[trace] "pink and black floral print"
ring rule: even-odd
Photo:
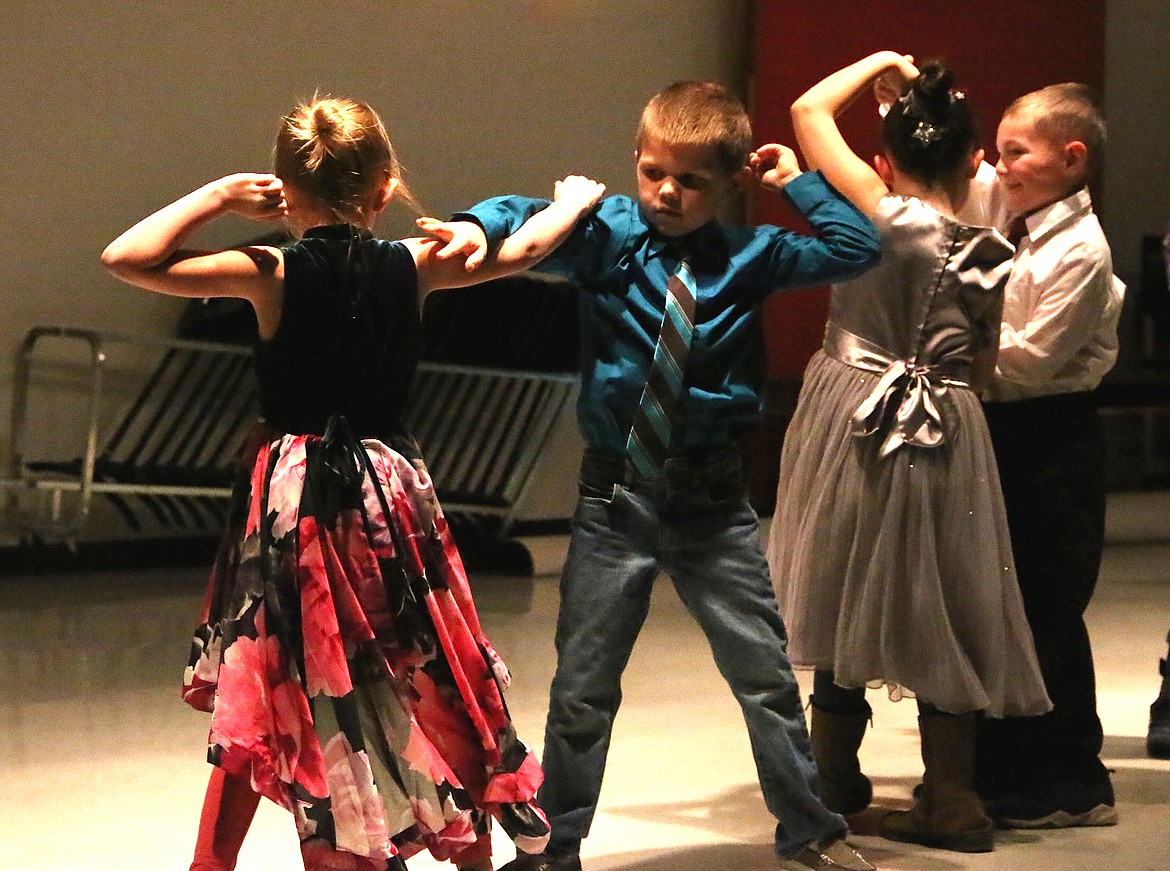
[[[221,546],[184,680],[184,699],[212,716],[208,758],[293,813],[306,846],[353,857],[353,869],[378,868],[381,860],[429,849],[436,858],[461,860],[487,855],[489,815],[497,818],[523,851],[539,852],[547,841],[548,823],[533,800],[543,774],[534,756],[515,734],[501,693],[509,674],[480,627],[467,578],[425,469],[377,441],[349,438],[343,422],[323,436],[261,434],[249,478],[240,480],[231,520],[235,531]]]

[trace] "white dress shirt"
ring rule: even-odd
[[[1003,205],[997,173],[994,166],[985,161],[981,161],[975,176],[971,181],[968,198],[962,208],[955,215],[961,222],[971,225],[996,227],[1002,231],[1006,225],[1006,213]]]
[[[1062,200],[1026,217],[1026,235],[1020,240],[1006,290],[999,352],[994,382],[987,393],[990,400],[1013,400],[1094,389],[1116,360],[1118,348],[1117,327],[1126,285],[1113,275],[1110,250],[1086,190],[1081,190]]]

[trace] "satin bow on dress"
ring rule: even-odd
[[[860,437],[877,435],[883,440],[879,455],[884,458],[905,444],[929,448],[943,444],[946,438],[939,409],[941,400],[950,386],[969,387],[965,365],[957,361],[923,365],[912,359],[898,358],[885,349],[830,322],[827,328],[823,347],[826,354],[852,367],[881,374],[877,384],[852,416],[852,433]]]

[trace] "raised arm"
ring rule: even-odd
[[[488,269],[505,269],[510,272],[530,268],[538,263],[554,250],[569,236],[579,219],[592,209],[604,194],[605,185],[583,176],[569,176],[555,183],[553,203],[546,209],[527,219],[518,231],[504,240],[494,258],[495,263],[488,263]]]
[[[532,268],[558,247],[572,232],[578,220],[592,209],[604,193],[604,185],[582,176],[569,176],[556,183],[552,202],[542,209],[533,211],[515,231],[504,239],[494,254],[488,255],[487,241],[481,226],[469,221],[442,222],[429,218],[419,219],[419,227],[436,239],[409,241],[419,270],[420,295],[424,296],[433,290],[466,286]]]
[[[224,214],[235,213],[254,220],[275,220],[288,212],[280,179],[272,175],[239,173],[210,182],[138,222],[108,245],[101,257],[103,265],[119,279],[145,289],[169,295],[191,297],[237,296],[253,302],[263,335],[283,266],[278,248],[252,247],[222,251],[199,251],[181,247],[195,230]]]
[[[816,235],[805,236],[777,227],[762,226],[756,230],[766,240],[770,253],[766,261],[767,281],[774,288],[795,288],[842,281],[854,277],[875,264],[880,256],[880,238],[872,222],[855,206],[830,187],[820,171],[801,173],[784,185],[783,194],[814,228]]]
[[[797,142],[809,168],[821,170],[832,185],[868,216],[872,216],[880,199],[888,193],[886,185],[871,166],[855,154],[842,136],[834,118],[880,76],[893,72],[908,81],[919,74],[909,57],[890,51],[883,51],[871,55],[834,73],[813,86],[793,103],[791,110]]]

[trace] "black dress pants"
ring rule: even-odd
[[[1054,709],[1043,717],[985,719],[980,726],[976,767],[981,792],[987,797],[1022,792],[1042,792],[1070,784],[1090,786],[1108,782],[1108,775],[1099,758],[1103,735],[1096,707],[1095,676],[1089,637],[1083,617],[1097,583],[1104,538],[1105,506],[1105,456],[1103,432],[1093,393],[1074,393],[1013,402],[988,403],[985,408],[1004,494],[1016,570],[1041,669]]]

